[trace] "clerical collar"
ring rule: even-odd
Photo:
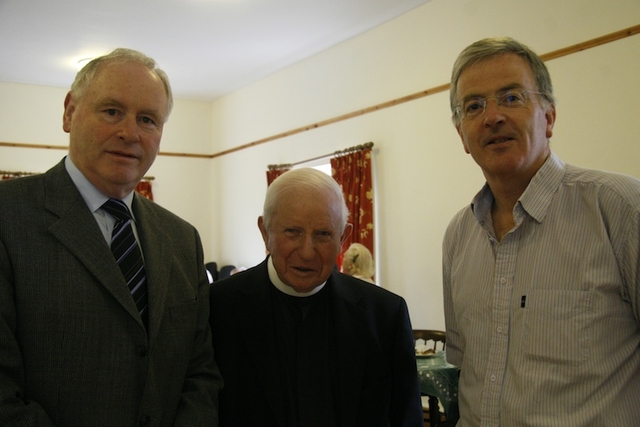
[[[303,293],[298,292],[288,285],[283,282],[279,277],[277,273],[273,264],[272,257],[270,256],[267,261],[268,265],[268,272],[269,278],[271,282],[274,286],[276,288],[284,294],[296,297],[306,297],[314,295],[324,288],[326,281],[309,292]]]

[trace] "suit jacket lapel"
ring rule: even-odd
[[[333,272],[330,278],[332,282],[334,319],[338,347],[339,399],[341,421],[342,425],[357,425],[361,391],[364,378],[366,362],[365,357],[367,343],[371,343],[371,339],[366,335],[370,333],[366,319],[366,314],[358,304],[361,296],[357,290],[342,283],[339,273]]]
[[[152,344],[157,336],[166,304],[167,293],[171,278],[172,258],[173,245],[170,237],[164,232],[163,223],[150,206],[152,202],[144,200],[141,196],[135,193],[132,208],[136,221],[136,225],[144,256],[147,279],[149,314],[149,343]]]
[[[97,280],[100,284],[106,288],[132,316],[140,318],[135,303],[131,297],[125,281],[92,213],[65,170],[63,161],[57,165],[45,174],[45,208],[60,218],[49,229],[50,233],[62,243]]]
[[[267,399],[269,406],[273,408],[273,413],[282,418],[276,419],[278,425],[287,425],[288,421],[281,415],[285,413],[282,397],[284,392],[279,374],[279,363],[275,339],[272,307],[269,287],[273,286],[268,276],[267,261],[265,260],[249,273],[254,277],[247,277],[246,281],[247,285],[243,290],[246,296],[247,310],[247,321],[244,325],[242,336],[249,351],[252,362],[260,368],[256,370],[258,378]],[[256,345],[257,341],[261,345]]]

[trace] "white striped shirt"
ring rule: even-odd
[[[455,216],[447,229],[443,247],[443,279],[448,361],[461,367],[459,398],[461,420],[458,426],[533,427],[640,426],[640,181],[630,177],[565,165],[554,153],[549,158],[534,177],[514,208],[515,227],[499,242],[495,239],[491,217],[492,193],[486,184],[474,199],[473,203]]]

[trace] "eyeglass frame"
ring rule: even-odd
[[[507,108],[514,109],[524,107],[530,99],[529,94],[541,95],[545,97],[547,96],[545,93],[521,89],[506,89],[501,91],[496,95],[488,97],[480,96],[473,96],[465,99],[454,107],[454,115],[460,117],[460,120],[465,120],[469,118],[474,118],[482,116],[486,110],[489,99],[495,99],[497,104],[499,107],[503,106]],[[463,106],[465,102],[470,100],[477,100],[482,108],[478,113],[471,116],[464,114]],[[515,93],[520,94],[523,99],[523,104],[511,106],[509,105],[504,105],[506,101],[504,98],[509,95]]]

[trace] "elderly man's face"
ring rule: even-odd
[[[107,196],[121,198],[132,191],[154,161],[158,152],[164,123],[166,119],[168,100],[163,83],[155,74],[140,64],[130,63],[112,63],[101,66],[83,96],[79,98],[70,93],[65,100],[65,110],[63,118],[63,129],[70,134],[70,156],[74,163],[91,183]]]
[[[344,239],[347,235],[340,222],[340,204],[334,198],[332,194],[306,191],[287,191],[278,202],[278,208],[271,220],[270,229],[266,230],[261,216],[258,223],[267,249],[270,253],[274,266],[281,280],[296,291],[302,293],[309,292],[327,280],[335,266]]]

